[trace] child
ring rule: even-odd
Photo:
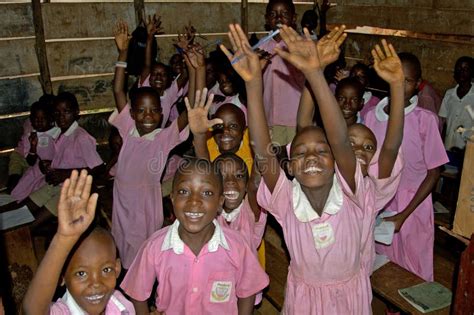
[[[23,175],[20,180],[11,193],[11,196],[18,202],[22,201],[35,191],[46,184],[44,175],[41,171],[39,165],[42,160],[52,160],[54,156],[54,143],[61,131],[58,127],[54,127],[54,121],[51,106],[45,103],[36,102],[31,106],[30,113],[30,119],[33,130],[30,134],[24,134],[20,143],[22,146],[16,149],[22,151],[27,161],[30,166]]]
[[[470,57],[465,56],[459,58],[456,62],[454,70],[454,78],[457,83],[457,86],[451,89],[447,90],[442,102],[439,112],[439,116],[446,119],[446,134],[444,143],[445,149],[451,151],[453,147],[455,148],[464,149],[466,144],[460,133],[456,133],[456,129],[461,126],[467,129],[474,126],[473,115],[468,113],[468,107],[474,114],[474,88],[472,82],[474,75],[474,60]]]
[[[343,114],[343,116],[347,126],[348,127],[356,123],[360,123],[361,121],[359,114],[360,111],[364,105],[363,101],[363,97],[364,89],[362,85],[358,80],[349,78],[345,78],[340,81],[336,88],[335,92],[335,96]]]
[[[439,177],[439,167],[448,161],[438,129],[438,121],[433,113],[417,106],[417,88],[420,82],[421,69],[418,59],[413,54],[400,53],[405,79],[405,93],[404,104],[405,126],[401,145],[405,166],[402,172],[400,185],[394,199],[384,208],[388,211],[393,211],[398,214],[384,220],[395,222],[395,232],[391,246],[387,246],[380,244],[375,245],[377,252],[388,256],[390,260],[396,263],[427,281],[433,281],[434,220],[431,193]],[[366,115],[366,124],[374,133],[379,143],[383,140],[387,126],[389,104],[389,99],[385,98],[372,110]]]
[[[217,74],[217,81],[221,95],[215,95],[214,99],[214,103],[211,107],[209,112],[212,117],[220,107],[225,104],[232,104],[238,107],[246,114],[247,111],[246,108],[245,92],[243,90],[243,84],[238,76],[233,69],[227,66],[219,70]]]
[[[108,121],[118,129],[123,139],[123,145],[118,158],[116,174],[114,184],[112,222],[112,230],[124,268],[128,269],[142,243],[156,231],[162,227],[163,219],[162,193],[160,179],[170,151],[178,144],[187,139],[188,135],[186,112],[182,113],[170,126],[164,129],[159,128],[162,121],[162,109],[160,103],[160,96],[153,87],[143,87],[138,89],[130,95],[130,105],[128,105],[126,95],[122,88],[126,70],[118,64],[115,69],[114,92],[117,108]],[[119,54],[119,60],[125,60],[129,40],[126,23],[118,22],[115,34],[115,39]]]
[[[119,291],[115,290],[116,280],[120,273],[120,261],[116,256],[116,251],[113,239],[107,231],[101,228],[91,228],[90,226],[94,218],[98,194],[90,195],[92,177],[87,175],[87,171],[83,170],[79,177],[77,171],[73,171],[70,178],[65,181],[62,187],[58,207],[58,228],[45,256],[41,262],[24,298],[23,307],[26,314],[89,314],[94,315],[105,314],[113,315],[126,313],[131,315],[135,314],[133,306]],[[61,278],[67,289],[65,295],[52,305],[51,301]]]
[[[363,107],[359,114],[360,114],[361,120],[363,121],[366,114],[369,110],[377,105],[380,99],[372,94],[367,88],[370,83],[370,68],[366,65],[361,63],[357,63],[351,68],[350,73],[350,77],[355,78],[362,84],[364,90],[363,99]]]
[[[337,58],[339,47],[345,37],[342,33],[344,28],[336,29],[320,42],[322,46],[318,46],[318,52],[307,31],[304,40],[294,31],[284,26],[281,33],[290,51],[277,50],[278,54],[303,71],[317,99],[328,134],[328,141],[322,130],[316,127],[307,127],[299,131],[292,143],[289,169],[295,180],[289,181],[279,167],[275,155],[267,149],[270,140],[264,114],[261,93],[262,85],[257,56],[251,51],[244,33],[239,26],[231,26],[231,42],[237,57],[245,53],[245,57],[233,65],[246,82],[249,101],[255,106],[249,107],[249,127],[264,182],[259,188],[258,197],[261,205],[273,214],[282,227],[291,258],[286,291],[285,314],[370,314],[371,287],[368,275],[361,265],[363,221],[370,208],[374,208],[372,188],[364,182],[360,168],[350,144],[342,115],[323,75],[322,68]],[[386,167],[381,168],[381,177],[392,172],[388,162]],[[226,49],[230,61],[234,58]],[[331,151],[334,155],[337,163],[336,169]],[[394,163],[395,159],[390,153],[390,158]],[[328,48],[332,53],[327,54]]]
[[[263,74],[264,88],[264,103],[266,116],[268,124],[272,127],[272,140],[280,145],[285,145],[291,141],[295,133],[297,108],[304,85],[305,80],[303,74],[291,64],[278,56],[274,56],[271,61],[266,67]],[[278,29],[281,25],[294,26],[296,22],[296,18],[295,7],[292,0],[270,0],[266,8],[265,21],[266,30],[270,31]],[[285,48],[286,46],[279,35],[260,46],[260,49],[265,50],[273,56],[276,48]]]
[[[66,92],[58,94],[54,99],[53,104],[55,111],[56,126],[60,128],[60,134],[54,143],[54,156],[52,161],[45,160],[39,161],[39,167],[45,175],[45,179],[47,184],[30,194],[29,198],[33,203],[28,205],[39,207],[39,209],[31,209],[34,213],[36,220],[32,226],[33,230],[41,225],[50,218],[57,215],[57,205],[61,188],[60,184],[71,175],[72,169],[86,169],[92,174],[98,174],[102,172],[103,168],[103,162],[96,150],[96,141],[86,130],[79,126],[77,121],[79,117],[79,106],[76,98],[73,94]]]
[[[178,169],[173,182],[172,202],[177,220],[173,225],[166,227],[152,235],[143,245],[127,274],[121,286],[132,299],[138,314],[149,314],[146,300],[150,297],[155,281],[158,281],[156,300],[157,311],[167,314],[252,314],[256,294],[268,285],[269,279],[260,266],[252,251],[239,233],[219,224],[215,218],[224,201],[222,193],[222,178],[215,164],[206,160],[191,160],[187,159]]]

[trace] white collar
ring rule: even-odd
[[[372,97],[372,93],[369,91],[365,91],[363,95],[364,104],[366,104]]]
[[[457,84],[452,90],[452,95],[456,97],[459,100],[461,100],[457,94],[457,89],[459,88],[459,84]],[[468,92],[463,98],[463,99],[467,96],[471,94],[474,94],[474,82],[471,82],[471,87]]]
[[[54,139],[57,139],[61,133],[61,129],[55,126],[46,131],[42,132],[37,131],[33,129],[32,132],[37,132],[37,135],[40,136],[45,135],[49,136]]]
[[[161,251],[165,251],[173,248],[174,253],[178,255],[184,253],[184,243],[180,237],[178,232],[179,222],[180,221],[176,220],[169,228],[162,244]],[[218,222],[214,218],[213,223],[215,225],[215,229],[214,233],[212,237],[208,243],[208,252],[216,252],[220,244],[224,249],[229,250],[229,247],[224,234]]]
[[[389,116],[386,112],[385,114],[384,108],[388,105],[389,101],[389,97],[386,97],[383,99],[377,104],[375,112],[376,118],[380,121],[387,121],[389,117]],[[416,107],[418,103],[418,97],[419,96],[415,95],[409,100],[410,104],[410,105],[404,108],[404,114],[406,115],[412,112]]]
[[[74,121],[68,129],[64,134],[66,136],[70,136],[79,126],[77,122],[78,121]]]
[[[299,182],[295,179],[292,181],[293,185],[292,193],[293,191],[293,203],[294,211],[295,215],[300,222],[309,222],[316,219],[321,218],[318,214],[312,207],[307,197],[303,191]],[[324,207],[323,212],[332,215],[336,214],[340,209],[343,203],[343,196],[341,188],[338,182],[336,174],[334,174],[332,186]]]
[[[66,291],[62,298],[63,302],[65,303],[69,310],[71,314],[76,315],[87,315],[77,303],[73,297],[67,289],[66,290]],[[119,311],[121,313],[125,311],[127,311],[127,309],[123,303],[121,302],[112,294],[112,295],[106,305],[106,310],[110,302],[112,302]]]
[[[240,213],[241,211],[242,206],[244,202],[242,200],[242,202],[237,208],[233,210],[229,213],[225,212],[225,210],[221,210],[223,211],[219,214],[225,219],[226,222],[231,222],[235,221],[235,220]]]
[[[130,135],[133,137],[139,138],[141,137],[145,139],[148,140],[153,141],[155,137],[162,129],[160,128],[158,128],[142,136],[140,136],[140,135],[135,125],[130,131]]]

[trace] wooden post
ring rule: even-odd
[[[47,57],[45,37],[44,30],[44,26],[42,17],[42,13],[41,4],[40,0],[32,0],[33,19],[35,31],[35,49],[38,61],[40,72],[40,82],[44,93],[53,94],[50,71]]]
[[[248,0],[241,0],[241,25],[245,33],[248,33]]]
[[[137,27],[144,19],[145,15],[145,9],[144,0],[134,0],[134,5],[135,13],[136,23]]]

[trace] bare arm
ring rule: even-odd
[[[232,55],[223,45],[219,46],[231,62],[239,56],[245,55],[237,62],[233,62],[232,66],[245,82],[247,93],[248,104],[253,105],[248,107],[248,119],[250,136],[257,163],[267,187],[272,193],[278,180],[280,173],[280,167],[277,159],[271,148],[271,141],[269,133],[267,120],[265,114],[263,104],[263,83],[260,63],[258,55],[252,51],[245,34],[239,24],[229,26],[230,30],[228,34],[233,50],[236,54]]]
[[[404,76],[401,62],[397,55],[395,50],[391,44],[387,44],[386,40],[382,40],[383,52],[379,45],[376,45],[372,52],[374,59],[374,67],[378,75],[386,81],[390,86],[390,110],[388,124],[384,141],[381,148],[378,163],[379,170],[378,175],[379,179],[388,178],[391,174],[396,161],[403,137],[404,119]]]
[[[304,29],[306,38],[301,37],[298,33],[289,27],[283,26],[280,33],[282,38],[288,46],[289,52],[284,51],[280,49],[276,50],[279,55],[288,61],[305,74],[306,78],[309,83],[319,105],[320,112],[326,132],[326,135],[336,162],[341,174],[353,192],[355,192],[355,181],[356,159],[348,136],[346,124],[338,104],[324,77],[323,71],[325,66],[331,62],[337,59],[340,51],[339,48],[346,36],[344,32],[345,27],[336,28],[329,34],[320,40],[317,45],[311,40],[308,30]]]
[[[301,96],[297,114],[297,129],[300,130],[305,127],[313,125],[313,119],[315,110],[315,106],[313,98],[313,94],[310,89],[311,89],[307,82],[306,83]]]
[[[132,298],[130,298],[134,306],[136,315],[148,315],[150,314],[147,301],[138,301]]]
[[[127,103],[127,98],[126,94],[124,90],[125,82],[125,67],[117,66],[116,65],[115,70],[113,88],[114,97],[116,105],[118,111],[121,112]],[[114,33],[116,45],[119,53],[118,62],[126,62],[129,42],[128,33],[128,26],[126,22],[118,21]]]
[[[252,295],[252,296],[245,298],[238,298],[238,314],[241,315],[251,315],[253,314],[255,299],[255,295]]]
[[[155,40],[155,36],[161,29],[161,17],[155,14],[152,16],[148,16],[146,21],[147,37],[145,53],[145,58],[143,68],[140,75],[140,83],[143,83],[150,73],[152,64],[152,51],[153,43]]]
[[[74,171],[69,179],[64,182],[61,192],[58,208],[58,229],[30,285],[23,301],[23,306],[25,314],[48,314],[49,307],[55,292],[63,266],[71,250],[81,235],[88,227],[91,223],[94,217],[97,200],[97,194],[90,195],[92,181],[92,177],[87,175],[87,171],[82,171],[80,177],[78,177],[78,172]]]

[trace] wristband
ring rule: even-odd
[[[127,68],[127,62],[122,61],[118,61],[115,63],[115,67],[126,68]]]

